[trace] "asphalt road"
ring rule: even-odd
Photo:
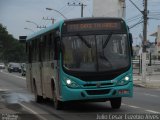
[[[9,73],[5,71],[0,70],[0,120],[8,117],[23,120],[40,120],[38,119],[45,120],[86,120],[107,119],[108,115],[116,115],[116,119],[121,119],[120,115],[137,114],[160,114],[160,89],[151,89],[138,87],[134,87],[134,97],[132,98],[123,98],[121,109],[117,110],[111,109],[110,102],[106,102],[86,103],[77,103],[67,104],[63,110],[58,111],[54,109],[52,101],[46,100],[44,103],[40,104],[34,102],[34,96],[30,93],[27,91],[25,78],[20,76],[20,74],[16,73]],[[109,117],[113,117],[109,119],[115,119],[114,116]]]

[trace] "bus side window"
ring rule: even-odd
[[[47,35],[45,35],[44,47],[45,53],[45,55],[44,58],[45,56],[44,60],[47,61],[48,59],[48,39]]]
[[[60,42],[60,37],[56,37],[54,41],[55,46],[54,51],[55,51],[54,58],[56,60],[60,59],[59,58],[59,54]]]
[[[32,42],[32,62],[36,62],[37,50],[36,45],[37,47],[37,42],[36,44],[37,40],[35,39],[33,39]]]
[[[54,34],[52,32],[50,35],[50,59],[51,61],[54,60],[54,56],[55,52],[54,50],[55,46],[54,41]]]
[[[51,32],[48,36],[48,47],[49,45],[48,54],[50,62],[52,59],[52,52],[51,54],[52,50],[52,46],[53,48],[52,43],[52,35]]]
[[[29,51],[27,50],[29,49],[28,46],[28,42],[26,42],[26,53],[27,55]]]
[[[45,47],[45,60],[48,61],[49,61],[50,55],[50,39],[49,35],[46,36]]]
[[[42,46],[43,42],[42,44],[43,38],[44,37],[39,37],[38,40],[38,50],[39,48],[38,57],[38,61],[41,62],[42,60],[42,50],[43,52]]]
[[[45,57],[46,45],[46,36],[43,36],[42,38],[41,47],[41,51],[42,55],[41,53],[42,57],[42,61],[45,61]]]
[[[29,63],[29,42],[27,40],[26,45],[26,51],[27,59],[27,63]]]
[[[35,45],[35,40],[36,39],[32,40],[32,63],[36,62],[35,61],[35,55],[36,53],[35,48],[36,50]]]
[[[38,46],[38,39],[36,37],[35,48],[35,60],[37,63],[38,59],[38,55],[39,51]]]
[[[38,44],[39,46],[39,41],[37,37],[36,40],[36,46],[35,44],[36,50],[36,56],[35,54],[36,58],[36,62],[40,61],[39,60],[39,48]]]
[[[28,43],[28,62],[31,63],[32,63],[32,42],[30,40]]]

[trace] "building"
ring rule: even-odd
[[[120,17],[125,18],[126,14],[126,7],[125,0],[93,0],[93,16],[96,17]]]
[[[156,47],[157,59],[159,59],[160,61],[160,25],[158,25],[158,27],[157,31],[151,34],[150,36],[156,37],[155,38]]]

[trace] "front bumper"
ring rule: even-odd
[[[0,66],[0,69],[5,69],[5,67],[4,66]]]
[[[123,97],[132,97],[133,95],[133,82],[129,82],[127,85],[121,86],[107,87],[103,88],[89,89],[78,89],[68,88],[68,87],[64,85],[63,87],[62,85],[61,100],[62,101],[69,101],[76,100],[74,101],[79,100],[90,100],[94,99],[92,100],[99,99],[105,99],[107,100],[108,98]],[[124,90],[125,92],[122,91]]]
[[[16,68],[9,69],[13,72],[21,72],[21,69],[17,68]]]

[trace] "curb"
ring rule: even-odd
[[[140,87],[145,88],[147,86],[140,84],[134,84],[136,83],[132,84],[137,87]]]
[[[140,84],[133,83],[134,86],[137,87],[148,88],[159,89],[160,87],[160,85],[156,85],[147,83],[145,84],[140,83]]]

